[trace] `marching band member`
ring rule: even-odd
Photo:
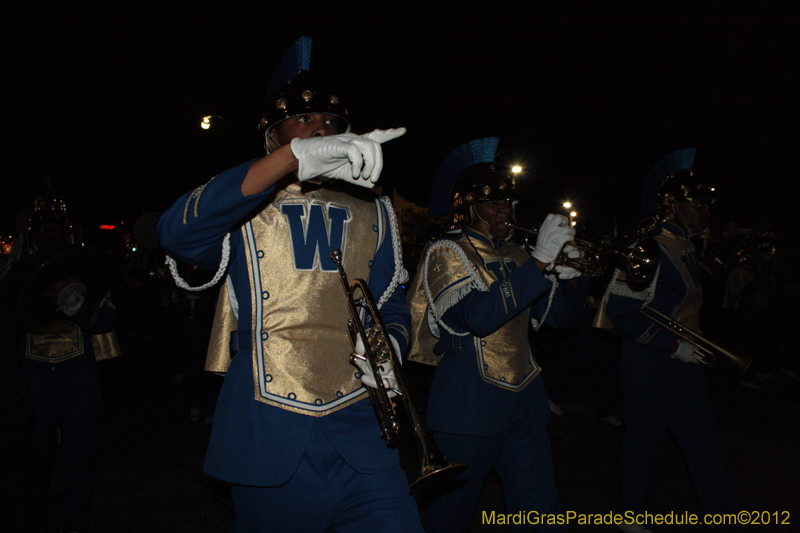
[[[23,485],[27,531],[44,531],[50,523],[49,497],[51,493],[53,457],[57,451],[64,468],[60,523],[63,531],[85,532],[89,530],[90,511],[96,454],[100,446],[102,405],[101,383],[97,360],[119,356],[119,349],[113,329],[118,321],[106,284],[98,280],[108,276],[109,265],[91,250],[75,244],[74,231],[63,202],[57,198],[38,199],[27,234],[30,253],[24,252],[0,283],[0,307],[17,311],[17,332],[21,338],[22,372],[36,417],[23,454]],[[53,293],[52,301],[41,299],[41,294]],[[102,289],[92,290],[92,280]]]
[[[708,513],[738,511],[739,497],[725,462],[710,403],[703,367],[693,355],[697,347],[656,324],[639,311],[646,305],[671,317],[689,329],[699,331],[699,313],[702,301],[697,253],[689,237],[704,230],[710,222],[710,205],[714,199],[707,182],[692,169],[695,149],[686,149],[668,155],[652,169],[645,183],[642,201],[642,214],[656,223],[641,236],[654,238],[660,247],[660,265],[651,283],[644,288],[626,280],[626,272],[617,269],[606,293],[605,314],[624,335],[621,359],[620,378],[625,428],[620,458],[622,510],[637,513],[647,511],[652,491],[652,468],[654,457],[666,432],[672,433],[685,452],[694,485],[704,510]],[[650,532],[643,524],[630,523],[617,526],[626,532]]]
[[[483,137],[460,146],[443,162],[435,179],[431,203],[431,215],[451,214],[450,232],[427,246],[407,299],[412,313],[412,339],[411,360],[436,365],[428,406],[428,423],[442,452],[455,462],[468,464],[467,470],[456,478],[456,488],[431,501],[424,518],[426,532],[468,532],[487,475],[494,467],[502,480],[508,512],[558,513],[560,509],[553,469],[547,426],[551,419],[546,394],[528,340],[529,322],[537,326],[544,322],[559,327],[578,322],[586,294],[574,286],[581,274],[571,268],[557,265],[554,272],[548,273],[564,244],[572,239],[575,233],[564,217],[550,214],[541,226],[532,258],[510,239],[516,197],[513,179],[493,166],[499,139]],[[526,525],[534,530],[563,530],[563,526]]]
[[[385,446],[361,377],[375,379],[349,364],[348,308],[330,250],[342,249],[345,268],[350,277],[367,279],[400,355],[407,349],[409,316],[399,284],[405,281],[396,222],[389,200],[373,196],[365,201],[348,194],[344,182],[371,189],[382,171],[381,143],[403,135],[404,129],[351,134],[348,114],[340,99],[308,73],[310,39],[301,37],[287,53],[272,78],[280,88],[271,93],[262,122],[266,133],[267,155],[224,172],[180,198],[158,223],[162,245],[168,252],[189,263],[228,273],[219,301],[207,369],[225,372],[204,469],[208,474],[231,484],[236,514],[233,531],[420,532],[419,514],[396,451]]]

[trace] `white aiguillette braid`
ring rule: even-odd
[[[450,334],[456,336],[468,336],[468,332],[460,333],[453,330],[443,322],[442,317],[448,309],[459,302],[465,296],[474,289],[482,291],[488,291],[487,287],[475,270],[461,247],[453,241],[447,240],[439,240],[430,245],[427,252],[422,265],[423,279],[423,285],[429,309],[437,323]],[[448,247],[457,254],[468,273],[471,282],[463,284],[460,288],[448,292],[437,305],[434,304],[428,281],[428,268],[430,256],[434,250],[443,246]]]
[[[391,232],[395,264],[395,269],[393,277],[390,283],[377,303],[378,309],[380,309],[393,293],[398,285],[408,281],[409,277],[407,270],[404,268],[402,254],[402,244],[397,223],[396,216],[390,199],[386,196],[379,198],[387,210]]]
[[[222,254],[219,267],[212,280],[202,286],[192,287],[179,275],[176,260],[167,254],[165,262],[167,264],[177,286],[182,289],[195,292],[205,290],[217,284],[224,274],[228,266],[230,255],[230,233],[226,233],[222,243]]]
[[[534,331],[539,331],[538,330],[545,321],[551,307],[556,290],[558,286],[558,280],[556,275],[550,274],[545,274],[545,277],[551,281],[552,285],[549,295],[547,307],[541,318],[537,320],[531,316],[531,323],[533,327]]]

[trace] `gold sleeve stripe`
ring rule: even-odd
[[[391,329],[403,335],[407,343],[410,343],[410,336],[408,331],[402,324],[396,323],[389,323],[385,324],[387,329]]]
[[[205,184],[197,189],[196,190],[196,194],[194,206],[194,210],[193,214],[195,218],[198,216],[198,207],[201,195],[204,190],[206,186]]]
[[[183,224],[186,225],[188,221],[188,217],[189,207],[192,202],[194,202],[193,215],[194,219],[198,216],[198,205],[200,197],[207,184],[204,184],[194,190],[188,198],[184,207],[183,218]]]

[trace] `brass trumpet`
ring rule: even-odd
[[[362,278],[349,281],[342,265],[342,251],[337,249],[331,252],[331,258],[337,266],[338,271],[348,302],[350,317],[348,321],[348,331],[354,351],[359,334],[363,338],[366,350],[366,358],[375,376],[377,388],[366,387],[380,427],[382,437],[389,446],[394,444],[401,428],[395,409],[396,405],[389,396],[387,388],[380,377],[380,364],[390,365],[394,372],[398,388],[392,390],[402,399],[409,421],[413,428],[421,463],[420,476],[410,485],[411,491],[424,492],[432,485],[444,482],[460,474],[467,468],[467,464],[455,464],[446,458],[435,442],[432,435],[413,399],[401,366],[368,285]],[[372,318],[374,324],[368,334],[359,315],[359,309],[364,309],[365,313]],[[351,362],[364,357],[354,352],[350,356]],[[360,290],[363,297],[357,301],[353,293]]]
[[[699,362],[708,366],[715,366],[717,354],[727,358],[740,373],[744,373],[752,361],[752,357],[744,357],[737,355],[705,338],[695,331],[681,324],[672,318],[649,306],[646,306],[639,311],[658,325],[666,329],[681,338],[697,346],[698,348],[693,355]]]
[[[588,277],[597,277],[613,268],[619,267],[626,271],[630,279],[638,284],[648,284],[652,279],[658,267],[660,254],[659,246],[655,240],[649,238],[638,241],[628,254],[617,251],[609,247],[603,246],[579,239],[573,239],[569,244],[573,245],[580,253],[579,257],[571,257],[562,250],[555,262],[556,265],[568,266],[582,272]],[[522,228],[510,223],[505,223],[508,227],[533,236],[538,235],[538,230]],[[528,253],[534,249],[529,243],[529,236],[522,242]]]

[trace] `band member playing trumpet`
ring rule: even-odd
[[[180,198],[159,222],[160,243],[171,254],[190,263],[228,273],[221,291],[207,369],[225,372],[204,469],[211,476],[231,483],[236,515],[233,531],[421,532],[419,514],[396,450],[385,446],[364,385],[377,380],[349,363],[348,305],[330,251],[341,249],[344,267],[352,278],[367,279],[398,355],[407,351],[409,315],[399,284],[405,281],[396,222],[390,203],[369,192],[382,170],[381,143],[404,134],[404,129],[351,134],[348,113],[339,98],[308,73],[310,39],[302,38],[284,55],[288,75],[281,80],[281,65],[273,76],[279,88],[270,95],[262,122],[266,135],[267,155],[229,170]],[[371,200],[361,200],[345,192],[344,182],[362,186]],[[381,376],[391,386],[392,376]]]
[[[586,294],[575,287],[581,275],[571,267],[559,266],[549,273],[564,244],[573,239],[575,231],[561,215],[549,215],[540,228],[532,257],[510,239],[516,197],[512,177],[493,166],[499,138],[482,138],[460,146],[442,163],[435,179],[431,203],[431,215],[450,214],[450,232],[427,246],[408,296],[412,317],[412,360],[437,365],[429,395],[428,422],[441,449],[451,461],[469,464],[447,493],[430,501],[423,523],[427,532],[468,532],[487,475],[493,467],[502,479],[508,513],[559,513],[560,507],[556,488],[547,429],[551,416],[539,369],[528,342],[529,323],[565,326],[578,323]],[[525,529],[563,531],[563,525],[543,526],[527,524]]]
[[[703,508],[708,513],[739,511],[739,497],[725,462],[710,403],[703,366],[695,355],[697,346],[660,326],[640,311],[647,306],[695,331],[699,330],[699,314],[702,298],[698,258],[690,237],[704,230],[710,222],[710,205],[713,200],[712,191],[705,180],[692,169],[694,148],[671,153],[655,166],[646,179],[642,200],[642,214],[650,218],[652,227],[644,232],[643,237],[653,237],[660,247],[660,266],[651,282],[645,285],[633,283],[623,270],[617,270],[606,293],[605,310],[607,316],[624,335],[621,359],[620,383],[623,400],[623,417],[626,424],[620,457],[622,510],[638,513],[647,511],[652,491],[652,468],[654,457],[666,432],[671,432],[685,452],[693,482]],[[630,523],[617,526],[624,532],[648,532],[645,524]]]

